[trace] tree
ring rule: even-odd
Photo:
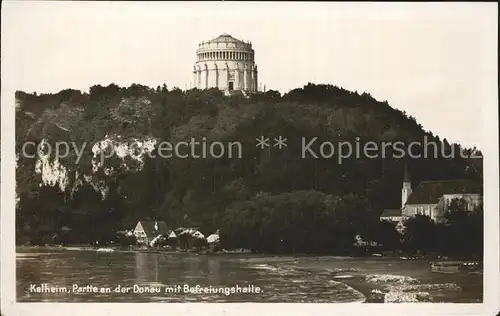
[[[404,243],[405,249],[412,251],[417,251],[425,254],[434,251],[434,247],[436,239],[436,224],[432,221],[430,217],[423,215],[417,215],[410,218],[405,222],[405,227]]]
[[[376,232],[376,236],[375,240],[382,245],[384,249],[391,250],[398,250],[400,247],[401,234],[396,230],[396,226],[394,223],[387,221],[379,221],[378,228]]]
[[[445,216],[446,220],[447,244],[446,246],[449,253],[454,255],[463,256],[471,255],[482,256],[483,250],[483,213],[482,204],[480,204],[473,209],[469,209],[469,204],[465,199],[461,198],[462,199],[453,199],[448,206]]]

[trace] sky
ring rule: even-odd
[[[153,87],[166,83],[168,87],[190,88],[197,43],[228,33],[237,38],[251,41],[255,50],[260,82],[268,89],[278,90],[283,93],[311,82],[336,85],[352,91],[367,92],[380,101],[387,100],[392,107],[406,111],[428,130],[452,142],[481,147],[484,134],[482,127],[486,105],[497,105],[497,37],[498,7],[496,3],[392,3],[254,2],[234,3],[225,1],[213,2],[56,2],[4,1],[2,5],[2,69],[9,68],[1,76],[15,89],[27,92],[52,93],[69,88],[87,91],[91,85],[113,83],[123,86],[139,83]]]

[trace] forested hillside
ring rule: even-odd
[[[56,94],[16,93],[16,149],[18,154],[16,223],[18,243],[27,240],[46,241],[62,226],[70,227],[81,243],[103,238],[117,230],[131,229],[137,221],[150,218],[164,220],[170,227],[197,226],[206,234],[221,229],[221,235],[236,246],[239,240],[266,243],[269,250],[288,247],[290,251],[314,244],[319,253],[323,243],[328,247],[351,244],[353,234],[372,235],[383,208],[398,208],[401,203],[401,188],[405,164],[415,184],[422,180],[439,180],[463,178],[482,180],[482,159],[468,159],[459,157],[459,146],[424,131],[414,118],[375,99],[366,93],[360,94],[329,85],[310,84],[281,96],[276,90],[258,94],[249,98],[227,97],[215,89],[205,91],[169,89],[164,85],[155,89],[139,85],[122,88],[113,84],[106,87],[93,86],[88,93],[67,89]],[[339,163],[336,158],[324,159],[301,156],[301,137],[318,137],[318,141],[363,143],[370,142],[423,141],[425,136],[443,146],[447,152],[455,147],[456,158],[395,159],[388,150],[385,157],[351,157]],[[117,146],[136,139],[156,150],[154,145],[161,141],[188,141],[192,138],[223,142],[238,141],[244,145],[242,158],[155,158],[143,153],[139,160],[129,156],[108,158],[100,166],[93,157],[92,146],[104,140]],[[79,162],[75,153],[54,163],[52,158],[43,160],[22,156],[22,145],[29,141],[50,143],[69,142],[81,148],[83,143],[88,143]],[[280,150],[273,147],[263,150],[257,147],[255,139],[263,135],[270,138],[282,136],[288,139],[287,147]]]

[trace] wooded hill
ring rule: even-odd
[[[263,242],[258,236],[265,236],[270,249],[283,246],[283,238],[303,244],[319,243],[323,240],[335,238],[338,245],[351,244],[355,233],[370,235],[383,209],[400,207],[403,173],[406,164],[415,185],[422,180],[473,179],[482,182],[482,159],[468,159],[460,157],[460,147],[423,130],[413,117],[371,97],[368,93],[351,92],[335,86],[310,84],[281,95],[275,90],[246,97],[225,97],[218,89],[182,91],[176,88],[170,90],[164,85],[156,89],[134,84],[126,89],[113,84],[106,86],[91,86],[89,93],[68,89],[55,94],[43,94],[16,92],[16,149],[18,154],[17,185],[18,202],[16,211],[18,243],[26,238],[30,240],[47,240],[62,226],[70,227],[80,243],[105,238],[116,230],[131,229],[138,220],[153,219],[163,220],[170,226],[196,226],[208,234],[218,229],[231,240],[253,240]],[[102,167],[92,171],[93,154],[88,145],[79,163],[75,153],[59,161],[66,171],[64,191],[57,185],[41,185],[43,176],[35,171],[37,160],[20,155],[24,142],[73,142],[80,147],[85,142],[91,145],[108,138],[124,142],[134,139],[177,142],[183,140],[188,141],[193,137],[222,142],[239,141],[243,148],[243,158],[171,159],[145,157],[142,163],[128,157],[106,159]],[[454,148],[455,158],[400,159],[392,157],[391,150],[386,151],[385,158],[349,157],[339,164],[336,158],[325,159],[301,158],[301,137],[336,143],[344,141],[363,144],[370,141],[389,142],[434,141],[448,153]],[[264,150],[257,148],[255,139],[263,135],[272,139],[279,136],[287,138],[287,147],[280,150],[274,147]]]

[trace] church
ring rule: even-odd
[[[193,88],[203,89],[216,88],[223,90],[228,94],[233,94],[232,92],[237,91],[245,96],[251,93],[258,91],[258,70],[255,61],[255,52],[252,46],[251,42],[245,42],[232,37],[231,35],[224,33],[219,36],[211,40],[205,41],[200,43],[196,52],[196,61],[193,67]]]
[[[380,218],[382,220],[387,220],[397,224],[398,230],[402,229],[404,221],[417,215],[424,215],[429,217],[436,222],[443,222],[445,219],[445,212],[450,203],[454,199],[464,199],[467,203],[468,209],[471,211],[482,202],[482,196],[480,192],[480,188],[473,181],[465,179],[438,181],[423,181],[413,189],[408,171],[406,168],[403,181],[401,194],[402,202],[400,209],[385,209]]]

